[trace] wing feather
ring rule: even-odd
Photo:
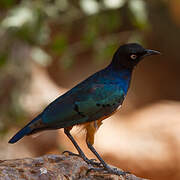
[[[121,105],[124,99],[124,92],[122,88],[121,88],[116,84],[94,84],[90,86],[85,86],[73,89],[62,96],[58,98],[53,102],[44,110],[42,118],[44,123],[47,123],[50,127],[52,123],[53,129],[55,125],[58,128],[66,127],[75,125],[90,121],[96,120],[102,117],[112,113],[119,105]]]

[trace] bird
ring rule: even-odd
[[[117,111],[121,106],[127,94],[130,84],[133,70],[136,66],[144,57],[152,55],[157,55],[161,52],[149,49],[146,49],[137,43],[128,43],[120,46],[113,55],[112,60],[107,67],[97,72],[75,86],[64,94],[60,96],[52,102],[36,117],[23,128],[12,137],[8,142],[12,144],[15,143],[25,136],[31,135],[45,130],[50,130],[64,128],[64,132],[73,144],[78,151],[77,155],[81,157],[85,162],[94,166],[97,165],[98,167],[93,169],[102,168],[109,173],[120,175],[124,175],[124,172],[117,169],[118,168],[113,168],[108,165],[97,152],[93,145],[94,143],[94,138],[95,134],[99,128],[102,124],[102,121],[109,117]],[[86,143],[88,148],[92,151],[99,161],[99,163],[91,159],[88,159],[84,153],[71,134],[71,130],[75,126],[81,126],[86,132]],[[67,151],[73,155],[74,153]]]

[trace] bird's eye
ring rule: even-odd
[[[133,59],[133,60],[137,58],[137,55],[133,54],[129,57],[132,59]]]

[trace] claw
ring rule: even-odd
[[[99,162],[94,162],[98,160],[94,159],[87,159],[86,163],[87,162],[89,164],[94,165],[100,167],[102,167],[102,164]]]
[[[97,159],[89,159],[92,161],[97,161]]]
[[[76,156],[80,157],[80,155],[69,151],[63,151],[62,154],[66,154],[67,152],[67,154],[72,156]]]

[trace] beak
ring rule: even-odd
[[[145,50],[144,58],[145,56],[156,55],[161,55],[161,53],[157,51],[148,49]]]

